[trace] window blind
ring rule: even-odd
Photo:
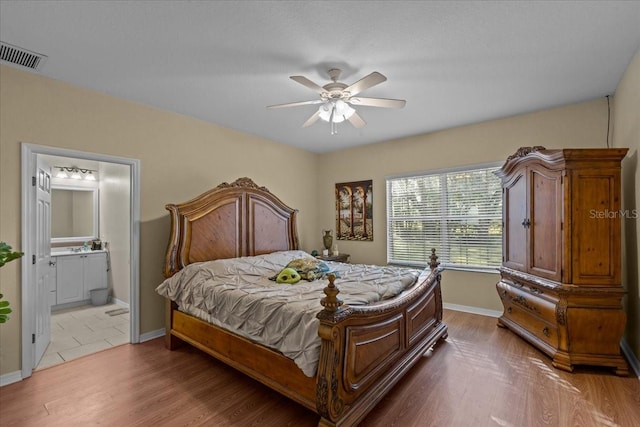
[[[455,268],[492,269],[498,267],[502,260],[502,193],[500,180],[494,173],[499,167],[480,168],[394,178],[387,178],[387,259],[389,263],[422,266],[427,265],[431,248],[435,248],[442,265]]]

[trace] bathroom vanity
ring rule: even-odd
[[[81,304],[90,301],[90,290],[107,288],[107,254],[105,250],[87,251],[76,251],[69,249],[51,252],[51,267],[55,269],[54,280],[51,281],[50,296],[50,304],[53,310]]]

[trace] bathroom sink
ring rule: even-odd
[[[51,256],[61,256],[74,255],[90,253],[97,253],[104,252],[104,250],[87,251],[83,251],[81,247],[62,247],[58,248],[51,248]]]

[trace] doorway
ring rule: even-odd
[[[76,166],[81,169],[92,171],[103,178],[103,182],[94,186],[101,187],[106,202],[98,211],[103,217],[104,230],[98,230],[96,236],[114,240],[107,243],[105,252],[108,257],[107,278],[111,293],[110,302],[117,304],[119,309],[127,308],[128,342],[135,343],[139,342],[139,189],[139,160],[22,143],[22,250],[29,256],[37,254],[39,260],[41,248],[38,244],[38,230],[35,218],[37,210],[35,192],[32,182],[38,160],[50,163],[55,177],[56,166]],[[37,363],[34,339],[36,329],[40,329],[41,319],[42,296],[33,291],[37,273],[36,266],[30,263],[22,263],[22,378],[30,376]],[[58,310],[75,311],[74,303],[55,304],[55,286],[50,294],[54,297],[47,306],[55,306]],[[64,251],[66,243],[74,245],[73,239],[53,238],[54,246]],[[51,319],[50,310],[46,321]],[[81,305],[83,298],[79,298],[80,302],[76,303]],[[47,243],[46,247],[50,250],[51,245]],[[68,249],[77,249],[72,245]],[[90,253],[94,257],[100,254]]]

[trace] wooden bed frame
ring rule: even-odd
[[[326,295],[319,303],[319,335],[321,339],[320,357],[316,378],[306,377],[292,360],[275,351],[179,311],[175,303],[167,300],[165,345],[172,350],[182,342],[188,343],[246,374],[319,414],[319,426],[352,426],[361,421],[366,415],[416,362],[441,339],[447,338],[447,327],[442,323],[441,272],[433,249],[429,269],[422,273],[416,284],[395,298],[367,306],[344,306],[336,296],[339,292],[332,279],[324,291]],[[171,214],[171,233],[163,274],[168,278],[190,263],[216,259],[258,255],[277,251],[298,249],[296,225],[296,210],[290,208],[263,187],[259,187],[250,178],[241,178],[231,184],[225,183],[185,203],[166,205]]]

